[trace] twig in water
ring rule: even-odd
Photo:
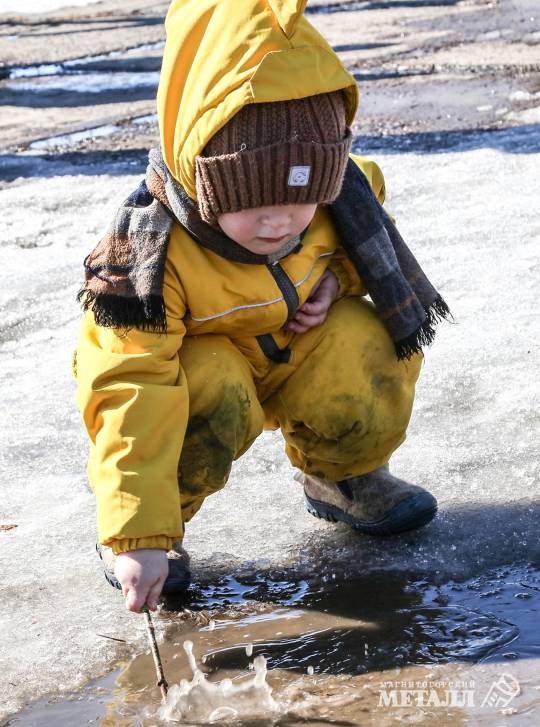
[[[150,612],[147,605],[144,605],[142,609],[145,616],[147,631],[156,670],[156,674],[158,678],[157,686],[160,687],[163,699],[164,701],[166,699],[168,688],[168,684],[165,678],[162,664],[156,639],[154,626],[151,617]]]

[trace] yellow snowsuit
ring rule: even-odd
[[[208,495],[225,485],[233,461],[246,451],[263,429],[282,429],[290,462],[304,471],[334,480],[368,472],[386,463],[394,450],[402,443],[410,416],[422,356],[398,363],[391,339],[375,313],[355,269],[341,246],[326,208],[319,205],[299,250],[276,263],[295,289],[301,306],[327,267],[337,275],[340,291],[323,324],[299,335],[284,330],[289,311],[285,294],[267,266],[233,262],[198,244],[181,225],[172,226],[163,284],[168,326],[167,335],[132,330],[127,333],[97,326],[90,311],[82,319],[76,355],[77,398],[91,442],[88,474],[97,499],[99,539],[118,553],[139,548],[169,548],[183,533],[182,523],[190,519]],[[158,101],[162,148],[168,168],[195,200],[195,158],[207,142],[245,103],[282,100],[345,88],[349,104],[348,123],[352,123],[357,105],[356,83],[324,40],[300,13],[306,3],[292,0],[178,0],[172,4],[166,20],[167,38]],[[365,173],[381,203],[384,199],[384,180],[376,164],[352,155]],[[256,337],[271,333],[274,350],[264,352]]]

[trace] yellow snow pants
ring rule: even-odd
[[[360,297],[348,297],[338,301],[332,306],[324,323],[294,337],[289,347],[292,353],[289,363],[268,363],[263,371],[252,363],[233,341],[225,336],[210,334],[185,337],[180,353],[180,361],[187,379],[190,415],[179,465],[179,480],[183,519],[186,523],[198,510],[207,496],[222,488],[227,481],[233,461],[245,452],[264,429],[281,429],[286,445],[285,450],[290,462],[301,470],[331,480],[339,480],[369,472],[387,463],[392,453],[404,440],[412,409],[415,385],[422,363],[422,355],[417,355],[408,361],[397,362],[393,343],[369,302]]]

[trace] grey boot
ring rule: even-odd
[[[333,522],[341,521],[364,533],[375,535],[391,535],[423,526],[433,519],[437,510],[437,502],[434,496],[424,489],[393,476],[389,471],[389,467],[386,465],[369,473],[337,482],[327,480],[304,473],[297,473],[294,478],[303,485],[308,511],[315,516]]]
[[[179,540],[174,543],[171,550],[167,553],[168,561],[169,573],[166,579],[161,593],[166,596],[177,595],[186,591],[190,583],[191,575],[189,568],[189,555],[182,546],[182,541]],[[114,566],[116,558],[111,548],[97,543],[96,548],[97,552],[102,562],[105,577],[109,584],[121,591],[121,585],[114,573]]]

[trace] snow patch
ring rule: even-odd
[[[514,111],[508,114],[507,118],[511,119],[511,120],[520,122],[522,124],[540,124],[540,106],[520,111]]]
[[[509,100],[517,102],[525,101],[529,101],[540,97],[540,92],[531,93],[531,92],[520,90],[516,90],[518,91],[513,92],[508,96]]]
[[[96,138],[112,135],[119,130],[118,126],[110,124],[62,135],[51,137],[33,142],[28,147],[33,150],[42,150],[65,146],[71,146],[81,141]]]
[[[113,73],[82,73],[73,75],[45,76],[40,75],[35,81],[14,80],[6,82],[3,87],[13,89],[37,92],[54,91],[88,93],[96,94],[106,91],[157,87],[159,80],[159,72],[117,72]]]
[[[108,53],[91,56],[86,56],[64,62],[60,64],[43,64],[31,66],[24,66],[12,68],[8,76],[9,79],[25,78],[60,75],[69,73],[73,73],[74,68],[76,73],[78,68],[93,63],[113,58],[130,56],[143,52],[162,49],[165,46],[163,40],[158,42],[147,44],[143,44],[124,50],[116,50]]]
[[[45,76],[50,76],[57,75],[63,72],[63,64],[42,64],[37,66],[19,67],[13,68],[10,72],[8,78],[12,79]]]
[[[133,118],[131,122],[137,125],[141,125],[157,123],[158,119],[158,114],[149,114],[142,116]]]

